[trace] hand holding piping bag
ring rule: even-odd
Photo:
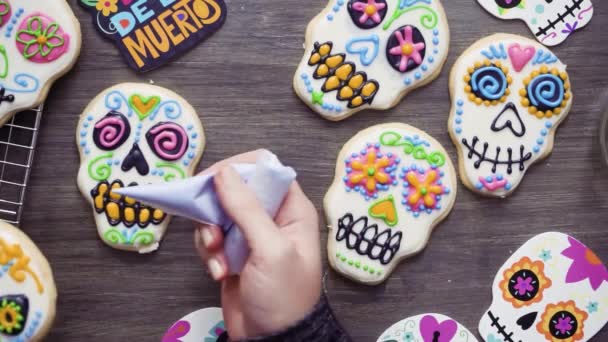
[[[195,244],[201,257],[208,267],[213,279],[222,281],[222,307],[227,329],[232,340],[271,333],[286,328],[304,317],[318,301],[321,293],[321,266],[318,217],[315,208],[297,183],[293,181],[274,219],[267,212],[250,187],[246,185],[231,164],[254,163],[262,152],[258,151],[240,155],[221,162],[206,170],[203,174],[215,173],[214,182],[219,202],[232,221],[241,228],[242,233],[250,247],[250,254],[239,276],[229,276],[222,229],[214,225],[197,225],[195,232]]]

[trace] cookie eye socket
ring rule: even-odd
[[[354,24],[361,29],[370,29],[379,25],[385,18],[387,11],[387,7],[386,0],[350,0],[348,4],[348,11]]]
[[[161,122],[150,128],[146,135],[146,139],[151,150],[160,158],[167,161],[174,161],[180,159],[185,153],[189,145],[189,141],[187,133],[180,125],[170,122]]]
[[[550,118],[554,115],[559,115],[563,109],[566,107],[571,96],[569,80],[566,72],[561,72],[555,68],[550,70],[546,67],[543,67],[538,70],[534,71],[527,77],[523,79],[524,87],[519,91],[522,98],[521,104],[528,108],[528,112],[540,119],[545,117]]]
[[[468,83],[465,89],[469,94],[469,99],[479,104],[483,103],[487,105],[496,105],[499,101],[504,102],[510,93],[509,88],[510,79],[506,71],[502,68],[495,65],[491,65],[487,66],[483,66],[475,69],[468,76]]]
[[[386,55],[391,66],[396,70],[403,73],[416,69],[421,65],[425,57],[426,49],[426,45],[424,37],[419,29],[410,25],[406,25],[399,28],[393,32],[387,42]]]
[[[529,270],[524,269],[516,272],[510,277],[508,285],[508,290],[511,295],[515,298],[520,301],[526,302],[534,299],[539,291],[539,280],[536,274]]]
[[[519,6],[521,2],[521,0],[495,0],[496,3],[499,7],[509,9],[509,8],[513,8]]]
[[[10,336],[15,336],[20,334],[25,328],[27,322],[29,307],[29,301],[27,297],[23,295],[9,295],[0,297],[0,334],[4,334]]]
[[[551,318],[549,325],[549,331],[552,336],[557,339],[562,340],[568,339],[575,335],[578,329],[579,324],[577,318],[574,314],[569,311],[563,311],[556,312]]]
[[[111,111],[95,124],[93,132],[93,139],[96,146],[102,150],[108,151],[113,150],[119,147],[127,140],[130,135],[130,125],[128,119],[122,114],[115,111]]]

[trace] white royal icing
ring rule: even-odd
[[[386,279],[400,260],[420,251],[427,243],[433,228],[448,215],[455,201],[457,188],[455,170],[444,148],[434,139],[427,134],[413,127],[398,122],[370,127],[350,139],[339,154],[334,181],[324,199],[325,211],[329,227],[328,250],[330,263],[334,269],[348,277],[366,284],[378,284]],[[369,191],[368,183],[373,178],[374,191]]]
[[[51,83],[70,69],[80,53],[81,35],[79,23],[65,0],[1,0],[0,5],[0,19],[0,45],[4,50],[0,55],[0,89],[4,89],[3,97],[14,96],[12,102],[5,98],[0,103],[0,122],[4,121],[11,115],[20,110],[32,108],[44,101]],[[24,44],[18,42],[32,42],[40,37],[44,37],[51,46],[58,46],[51,48],[47,44],[32,43],[27,51],[32,57],[26,58],[22,52]],[[27,23],[31,17],[43,17],[49,21],[44,23],[41,29],[36,21],[28,28]],[[55,22],[58,26],[46,25]],[[45,54],[50,51],[44,58],[40,52]],[[35,53],[36,49],[42,49]]]
[[[529,89],[524,82],[527,78],[534,83],[535,77],[531,77],[532,73],[546,67],[549,72],[544,80],[560,79],[560,73],[566,75],[566,66],[549,50],[535,41],[515,35],[496,34],[478,41],[459,58],[452,69],[450,80],[452,108],[449,120],[449,131],[459,152],[460,175],[466,186],[477,192],[496,197],[505,197],[517,188],[530,166],[551,153],[555,131],[568,114],[572,103],[572,93],[568,90],[569,98],[560,109],[560,114],[543,115],[541,119],[530,112],[530,106],[525,106],[522,101],[532,101],[527,95]],[[500,63],[501,67],[507,68],[511,82],[507,88],[500,86],[493,87],[500,78],[486,77],[480,73],[477,82],[478,89],[486,88],[488,95],[501,96],[501,100],[489,105],[482,104],[478,105],[470,99],[470,93],[465,88],[472,83],[464,81],[467,75],[471,76],[471,68],[476,69],[475,63],[483,63],[487,60],[492,64]],[[539,82],[533,90],[535,101],[540,105],[544,95],[549,101],[554,96],[559,96],[559,83]],[[508,149],[512,149],[511,171],[509,174]],[[479,164],[484,148],[484,144],[488,144],[483,163]],[[561,86],[566,94],[565,86],[571,82],[568,78]],[[474,145],[475,136],[478,141],[475,145],[475,152],[466,146]],[[493,160],[499,160],[500,164],[495,165]],[[553,70],[557,72],[557,76],[550,74]],[[526,93],[522,97],[521,90],[525,89]],[[499,157],[495,158],[499,147]]]
[[[448,23],[440,0],[331,0],[328,6],[309,24],[306,34],[305,52],[294,77],[294,87],[296,92],[307,105],[327,119],[340,120],[360,110],[368,108],[377,109],[387,109],[395,105],[408,92],[428,82],[439,73],[447,57],[450,37]],[[324,93],[321,89],[328,77],[315,79],[314,74],[318,65],[308,65],[316,43],[322,44],[327,42],[333,43],[330,55],[345,54],[345,62],[354,63],[355,72],[364,72],[369,80],[378,82],[378,89],[370,103],[365,103],[355,108],[348,108],[349,100],[337,100],[340,89]],[[387,56],[393,56],[386,50],[391,38],[395,39],[395,30],[406,25],[410,25],[420,32],[424,40],[425,48],[424,58],[418,63],[414,62],[417,67],[402,73],[391,65]],[[375,5],[384,6],[380,11],[387,11],[383,17],[378,13],[380,21],[377,26],[363,29],[357,26],[354,20],[360,20],[361,12],[351,9],[354,6]],[[314,101],[313,94],[323,94],[322,101]],[[414,43],[422,42],[413,35]],[[403,13],[392,21],[392,16]],[[355,13],[355,19],[351,18],[350,12]],[[403,38],[406,38],[401,29]]]
[[[390,327],[378,338],[377,342],[399,342],[403,341],[408,342],[420,341],[425,342],[437,341],[454,342],[477,342],[476,337],[465,327],[458,322],[447,316],[440,314],[432,313],[428,313],[406,318],[394,324]]]
[[[0,312],[4,315],[11,309],[7,309],[11,297],[27,297],[28,309],[21,308],[21,327],[12,327],[10,334],[2,324],[2,319],[0,319],[0,340],[9,342],[28,341],[41,338],[53,321],[55,314],[56,297],[57,295],[52,273],[48,262],[30,239],[24,233],[5,223],[0,223]],[[6,303],[2,300],[9,298]],[[15,334],[16,330],[21,332]]]
[[[205,146],[205,138],[202,125],[194,109],[181,97],[172,91],[156,86],[145,84],[123,83],[105,90],[92,101],[83,113],[77,128],[77,142],[81,157],[81,162],[78,177],[78,185],[81,192],[88,202],[94,205],[94,201],[91,191],[96,188],[100,182],[106,181],[111,184],[116,180],[121,180],[125,187],[135,181],[139,185],[158,183],[192,176]],[[170,220],[167,216],[157,225],[154,221],[142,227],[136,213],[136,223],[129,227],[124,220],[114,226],[108,219],[105,212],[98,213],[94,206],[93,210],[99,235],[107,244],[116,248],[147,253],[156,250]],[[118,126],[103,124],[98,128],[98,132],[103,132],[103,126],[107,131],[106,142],[116,142],[116,147],[100,149],[94,140],[95,132],[95,126],[106,118],[109,112],[121,113],[124,120],[123,125],[129,127],[130,133],[120,145],[121,132],[117,133],[118,137],[110,135],[113,129],[121,131]],[[167,155],[175,160],[163,159],[153,151],[147,137],[154,127],[161,122],[170,123],[167,130],[156,131],[161,147],[164,141],[167,149],[175,148],[176,153]],[[147,171],[125,163],[125,159],[131,152],[136,153],[135,143],[139,148],[147,166]],[[132,95],[134,100],[138,98],[149,105],[149,111],[140,114],[130,102]],[[168,138],[183,136],[188,138],[187,145],[178,144],[172,147]],[[133,160],[143,163],[141,157]],[[123,172],[123,166],[132,167]],[[182,129],[173,130],[175,124]],[[127,214],[120,211],[121,218]]]

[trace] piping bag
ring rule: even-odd
[[[187,218],[197,222],[216,225],[222,228],[224,235],[224,249],[230,274],[239,274],[246,263],[250,250],[246,240],[239,227],[234,224],[221,206],[218,200],[213,180],[214,174],[197,176],[174,182],[129,187],[113,190],[115,193],[133,198],[147,205],[161,209],[168,214]],[[255,164],[233,164],[232,166],[255,195],[269,215],[274,218],[279,210],[291,184],[296,179],[296,172],[290,167],[284,166],[273,153],[264,149],[260,154]]]

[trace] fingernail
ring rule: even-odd
[[[212,244],[213,240],[213,236],[209,229],[203,227],[203,228],[200,229],[201,239],[203,244],[207,249]]]
[[[208,268],[211,275],[215,280],[218,280],[222,275],[223,274],[222,267],[218,260],[214,258],[210,258],[208,261]]]

